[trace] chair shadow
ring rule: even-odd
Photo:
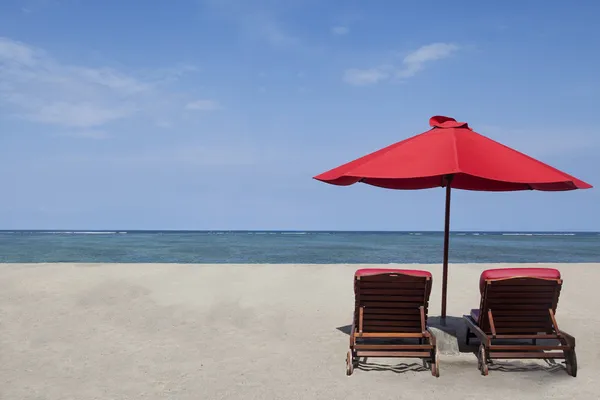
[[[346,326],[337,327],[336,329],[345,334],[349,336],[351,333],[352,325],[344,325]]]
[[[522,362],[511,362],[503,360],[493,360],[493,363],[489,363],[488,366],[489,371],[510,372],[544,371],[550,373],[564,373],[566,370],[564,363],[558,363],[552,359],[544,359],[545,365],[529,363],[526,364]]]
[[[389,364],[370,363],[365,361],[359,361],[358,366],[355,368],[362,371],[370,372],[377,371],[390,371],[399,374],[409,372],[421,372],[430,371],[430,369],[425,367],[423,364],[415,363],[400,363],[395,365]]]

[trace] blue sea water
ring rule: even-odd
[[[364,232],[286,231],[30,231],[0,231],[0,262],[7,263],[32,262],[197,263],[440,263],[442,259],[443,232]],[[450,262],[458,263],[533,262],[600,262],[600,233],[594,232],[452,232],[450,239]]]

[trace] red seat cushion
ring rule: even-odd
[[[501,268],[499,269],[488,269],[483,272],[480,277],[480,291],[483,292],[486,280],[493,280],[517,277],[532,278],[554,279],[558,279],[562,278],[559,270],[551,268]]]
[[[365,269],[360,269],[355,272],[355,277],[372,275],[388,273],[400,273],[409,275],[413,276],[432,277],[432,275],[430,272],[422,270],[398,269],[393,269],[371,268],[363,268]]]

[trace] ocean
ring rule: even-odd
[[[340,263],[441,263],[443,250],[443,232],[363,232],[309,231],[0,231],[0,263],[78,262],[93,263],[309,263],[319,264]],[[594,232],[451,232],[449,259],[451,263],[475,263],[600,262],[600,233]]]

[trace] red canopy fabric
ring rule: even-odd
[[[359,182],[390,189],[426,189],[446,185],[446,176],[453,175],[451,188],[480,191],[510,191],[525,190],[558,191],[592,188],[589,184],[526,155],[473,131],[466,122],[458,122],[452,118],[441,116],[435,116],[430,119],[431,130],[391,145],[314,177],[318,180],[335,185],[346,186]]]

